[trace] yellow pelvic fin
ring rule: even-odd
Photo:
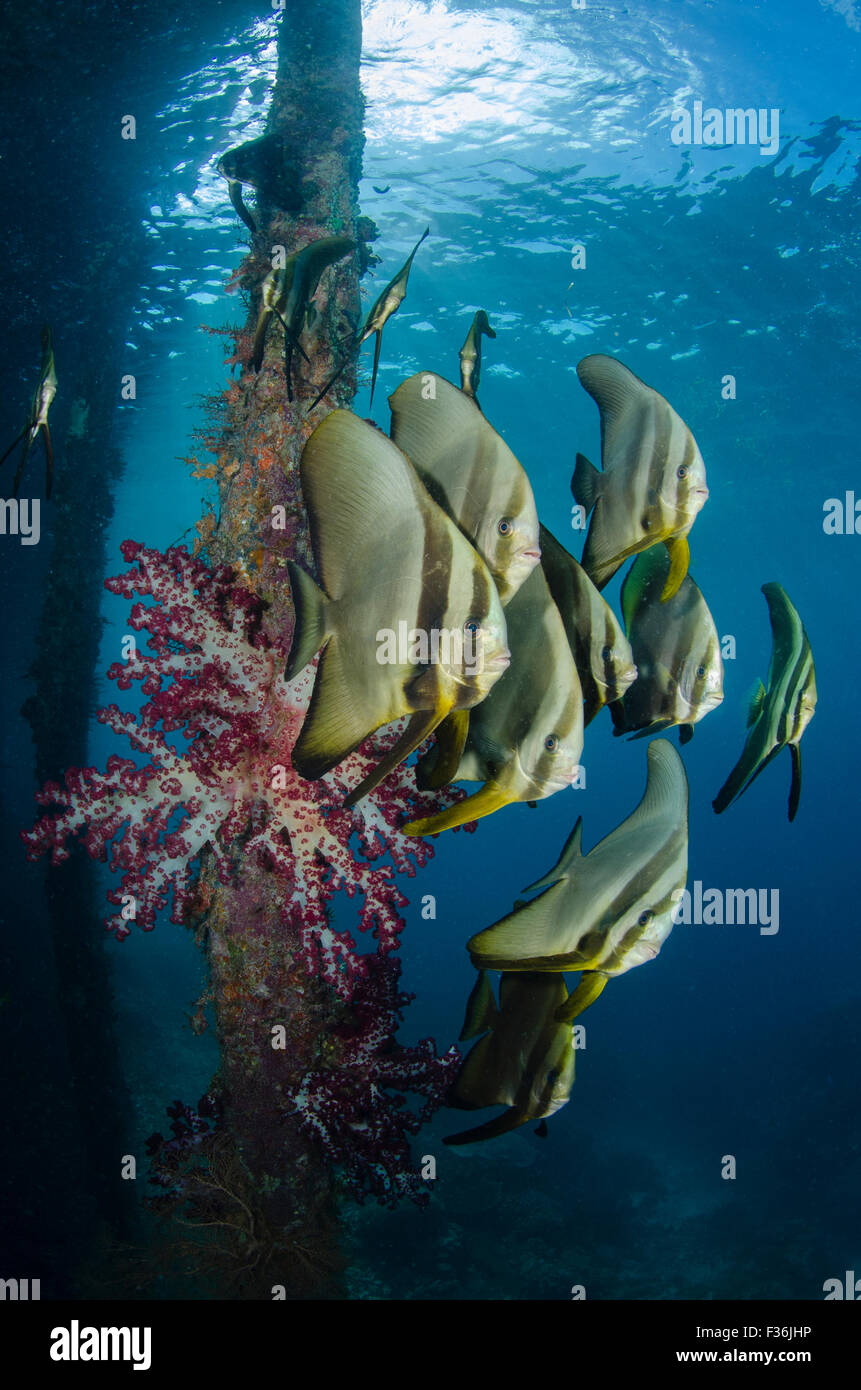
[[[349,808],[353,806],[377,786],[417,748],[439,723],[447,711],[447,707],[419,711],[411,717],[404,732],[393,747],[372,772],[345,798],[344,805]]]
[[[667,601],[677,593],[688,571],[690,560],[689,546],[686,535],[665,540],[665,544],[670,557],[670,569],[660,599],[662,603]]]
[[[516,799],[509,793],[504,791],[495,783],[489,782],[480,790],[456,805],[430,816],[409,822],[402,827],[402,834],[420,836],[433,834],[477,820],[491,814]]]
[[[599,996],[603,990],[608,980],[608,976],[600,971],[584,971],[577,988],[557,1011],[555,1017],[558,1022],[570,1024],[574,1019],[588,1008]]]

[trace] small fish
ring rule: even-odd
[[[584,701],[584,727],[588,725],[604,705],[620,700],[637,675],[631,648],[620,622],[581,566],[542,524],[539,533],[542,567],[555,603],[560,613],[579,675]]]
[[[620,703],[612,707],[615,735],[630,733],[639,738],[679,725],[681,742],[686,743],[693,735],[693,725],[723,701],[723,668],[718,634],[710,612],[696,583],[689,573],[672,599],[660,602],[671,562],[664,547],[655,547],[639,555],[625,579],[621,599],[626,628],[639,675]]]
[[[583,699],[577,672],[561,618],[552,599],[540,565],[536,567],[505,608],[511,666],[505,676],[470,714],[464,755],[452,775],[447,768],[443,780],[483,781],[482,789],[448,809],[403,826],[403,833],[411,835],[433,834],[486,816],[509,804],[539,800],[572,785],[576,777],[583,746]],[[432,754],[420,763],[422,781],[429,787],[445,784],[433,775],[426,780],[425,769],[432,766]]]
[[[292,759],[301,777],[315,781],[338,764],[376,729],[403,716],[410,718],[403,735],[383,761],[345,800],[353,806],[412,752],[452,710],[468,708],[482,699],[509,664],[505,619],[492,578],[482,559],[426,491],[408,460],[380,430],[349,412],[338,409],[327,416],[305,445],[299,470],[321,589],[291,561],[288,566],[296,611],[296,627],[286,674],[289,681],[323,647],[308,711]],[[411,660],[396,651],[381,658],[381,632],[398,633],[401,622],[410,633],[472,635],[476,660],[464,661],[464,645],[440,643],[441,659]]]
[[[575,1053],[572,1027],[557,1021],[556,1014],[565,1004],[568,994],[561,977],[544,974],[512,973],[502,976],[498,1008],[487,975],[482,970],[468,1002],[462,1040],[484,1033],[468,1054],[447,1097],[447,1104],[460,1109],[481,1109],[495,1104],[508,1107],[502,1114],[476,1128],[444,1138],[447,1145],[469,1144],[497,1137],[535,1119],[542,1120],[536,1132],[546,1136],[545,1118],[553,1115],[569,1101],[575,1073]]]
[[[54,457],[48,415],[56,394],[58,385],[53,354],[51,329],[44,324],[41,335],[42,359],[38,382],[33,395],[27,419],[23,427],[0,458],[0,466],[23,438],[24,443],[20,460],[14,477],[13,496],[17,497],[25,465],[31,449],[41,430],[46,454],[46,500],[50,499],[53,485]]]
[[[311,242],[287,258],[284,267],[271,270],[262,283],[261,300],[251,358],[251,366],[256,373],[262,367],[267,336],[272,317],[276,317],[282,325],[285,336],[285,373],[288,401],[293,401],[292,360],[295,351],[308,363],[309,359],[300,342],[304,326],[312,321],[313,300],[323,273],[327,267],[339,261],[356,249],[356,243],[349,237],[325,237]]]
[[[599,589],[603,589],[627,557],[663,542],[670,553],[671,565],[662,601],[673,597],[688,570],[689,556],[687,534],[708,496],[704,463],[693,435],[664,397],[641,381],[620,362],[604,354],[585,357],[577,366],[579,380],[600,407],[603,470],[599,473],[583,455],[578,453],[571,488],[576,501],[589,513],[594,509],[583,555],[583,567]]]
[[[789,746],[792,762],[792,774],[788,807],[788,820],[794,821],[801,795],[801,765],[800,740],[815,711],[817,697],[814,663],[808,638],[797,611],[780,585],[771,581],[761,587],[767,601],[772,632],[772,650],[767,689],[759,681],[749,709],[747,738],[740,758],[713,802],[714,811],[719,814],[747,789],[759,774],[785,746]]]
[[[299,169],[285,153],[284,137],[279,134],[268,134],[228,150],[217,162],[217,171],[227,181],[230,200],[239,217],[253,234],[258,230],[255,219],[243,202],[242,187],[247,185],[262,193],[284,211],[295,212],[302,208]]]
[[[481,361],[481,336],[485,335],[492,339],[496,339],[496,332],[490,327],[485,310],[479,310],[475,315],[465,342],[459,353],[461,381],[461,390],[477,402],[477,392],[480,381]]]
[[[658,739],[648,745],[648,777],[644,795],[635,812],[584,856],[581,847],[582,821],[579,817],[555,867],[528,890],[546,889],[540,896],[520,907],[467,942],[472,962],[479,969],[550,972],[582,971],[581,983],[555,1017],[569,1023],[598,997],[609,978],[655,958],[673,926],[673,915],[687,876],[688,820],[688,787],[682,760],[669,741]]]
[[[372,406],[377,375],[381,346],[382,331],[389,318],[397,311],[406,296],[409,276],[413,260],[420,246],[429,234],[429,226],[418,241],[404,264],[380,295],[373,305],[344,362],[330,379],[309,407],[309,414],[328,392],[364,343],[372,334],[376,334],[370,402]]]
[[[378,194],[382,195],[390,191],[390,185],[386,185],[385,187],[380,187],[373,185],[373,190]]]
[[[425,372],[416,374],[400,385],[388,401],[392,411],[392,438],[410,459],[435,500],[446,510],[482,554],[494,577],[503,603],[507,603],[539,562],[538,519],[532,489],[522,466],[470,397],[438,375]]]

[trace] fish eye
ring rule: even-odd
[[[681,465],[677,470],[677,477],[680,479],[684,479],[688,473],[688,469],[686,465]]]
[[[696,668],[696,676],[701,679],[705,677],[706,673],[706,668],[702,664]]]
[[[605,662],[609,662],[612,656],[612,648],[609,646],[603,646],[601,653],[601,659]]]
[[[464,625],[464,630],[473,634],[477,634],[480,630],[481,625],[479,619],[475,617],[469,617]]]
[[[513,529],[514,529],[512,520],[504,516],[498,523],[497,529],[499,534],[502,536],[506,536],[512,533]]]
[[[552,753],[556,751],[559,745],[559,738],[554,734],[549,734],[544,740],[544,746],[547,751]]]
[[[646,910],[639,915],[638,920],[638,925],[644,926],[651,920],[654,915],[651,910]]]

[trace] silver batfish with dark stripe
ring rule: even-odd
[[[405,715],[410,719],[402,736],[380,765],[346,799],[351,806],[412,752],[452,710],[467,709],[481,700],[508,666],[505,619],[493,579],[480,556],[426,491],[410,463],[379,429],[344,410],[331,412],[306,443],[301,462],[301,481],[321,588],[291,561],[288,566],[296,611],[296,628],[286,674],[289,680],[323,647],[307,715],[293,753],[293,765],[302,777],[314,781],[339,763],[376,729]],[[381,648],[381,638],[399,631],[402,623],[406,633],[437,637],[438,659],[412,660],[409,652]],[[471,640],[457,643],[467,631]]]
[[[670,562],[664,547],[656,547],[638,556],[622,587],[623,616],[639,675],[620,704],[613,706],[614,733],[643,737],[679,725],[681,742],[689,741],[695,724],[723,700],[723,666],[718,635],[713,618],[697,585],[688,573],[674,597],[662,603],[660,597],[666,583]]]
[[[575,558],[541,525],[539,535],[542,568],[553,598],[562,619],[579,675],[584,701],[584,725],[588,725],[604,705],[620,700],[637,675],[630,645],[619,620]]]
[[[538,565],[505,608],[511,666],[484,701],[470,712],[465,750],[456,768],[447,768],[443,776],[432,775],[425,784],[434,787],[452,780],[482,781],[481,790],[446,810],[404,826],[404,833],[426,835],[476,820],[514,802],[536,801],[572,785],[577,775],[583,744],[583,705],[581,687],[564,628],[541,569]],[[446,762],[445,744],[437,754],[437,764]],[[425,766],[433,766],[431,754]]]
[[[499,1136],[532,1120],[549,1118],[568,1102],[576,1073],[572,1026],[558,1021],[555,1014],[566,1004],[567,992],[562,977],[535,973],[513,973],[504,975],[500,984],[500,1000],[498,1008],[487,975],[481,971],[468,1003],[461,1041],[485,1033],[468,1054],[447,1097],[447,1104],[457,1108],[479,1109],[494,1105],[508,1106],[502,1114],[473,1129],[445,1138],[446,1145],[465,1145]]]
[[[584,856],[581,848],[582,822],[579,818],[556,866],[526,892],[541,888],[547,891],[475,936],[467,943],[472,962],[479,969],[550,972],[583,971],[580,983],[556,1017],[568,1023],[596,999],[609,978],[655,958],[671,930],[687,875],[688,827],[688,785],[681,758],[669,742],[658,739],[648,746],[648,777],[644,796],[633,814]]]
[[[600,408],[602,469],[599,473],[583,455],[578,455],[572,483],[572,494],[588,515],[594,508],[583,556],[583,566],[599,590],[605,586],[628,557],[663,541],[670,553],[671,565],[663,599],[673,596],[687,571],[689,556],[686,536],[708,496],[704,463],[692,433],[666,399],[613,357],[597,354],[585,358],[577,365],[578,378]]]
[[[532,489],[524,469],[472,399],[445,379],[433,373],[418,373],[402,384],[389,399],[392,412],[392,438],[413,463],[434,499],[442,506],[481,553],[495,579],[502,601],[505,605],[539,562],[538,520]]]
[[[720,813],[743,793],[785,746],[790,748],[792,771],[787,818],[792,821],[797,813],[801,791],[801,765],[800,740],[815,711],[817,696],[814,664],[808,637],[797,611],[781,586],[774,581],[761,586],[767,601],[772,632],[772,649],[767,688],[759,682],[751,702],[748,719],[749,732],[741,757],[713,802],[714,811]]]

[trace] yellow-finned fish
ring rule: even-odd
[[[427,835],[476,820],[514,802],[536,801],[572,785],[576,777],[583,746],[583,700],[577,671],[564,628],[541,569],[538,565],[505,608],[511,664],[505,676],[470,714],[465,751],[458,767],[438,780],[434,770],[424,783],[432,788],[451,780],[482,781],[482,789],[446,810],[405,825],[405,834]]]
[[[715,812],[720,813],[749,787],[762,770],[788,745],[792,759],[792,774],[788,807],[788,820],[794,821],[801,795],[801,765],[800,740],[815,711],[817,696],[814,664],[808,637],[797,611],[781,586],[774,581],[761,586],[767,601],[772,632],[772,649],[767,688],[760,681],[751,702],[748,719],[749,732],[740,758],[712,804]]]
[[[480,556],[428,494],[410,463],[381,431],[345,410],[329,414],[304,445],[300,473],[321,589],[292,562],[288,565],[296,612],[296,627],[286,674],[289,680],[322,648],[310,704],[293,756],[293,765],[301,777],[314,781],[333,768],[378,728],[406,715],[409,722],[399,741],[378,766],[346,799],[352,806],[406,758],[452,710],[467,709],[482,699],[508,666],[505,617],[491,576]]]
[[[459,353],[461,382],[461,390],[468,395],[478,404],[477,393],[480,381],[481,363],[481,335],[496,339],[496,332],[490,327],[485,310],[478,310],[474,317],[466,339]]]
[[[414,258],[420,246],[430,233],[427,227],[404,264],[378,297],[367,316],[364,325],[357,335],[347,357],[337,371],[329,380],[309,407],[309,414],[328,392],[367,339],[376,334],[370,401],[372,406],[378,369],[383,328],[390,318],[399,308],[406,296],[409,276]]]
[[[481,553],[495,579],[503,604],[507,604],[540,560],[537,511],[528,476],[514,454],[471,399],[447,380],[433,373],[418,373],[400,385],[389,399],[392,415],[392,438],[413,463],[434,499],[444,508]]]
[[[533,1120],[552,1116],[569,1101],[575,1073],[575,1053],[572,1026],[557,1021],[557,1012],[566,1005],[567,991],[561,977],[543,974],[513,973],[502,976],[498,1008],[487,975],[481,971],[468,1003],[461,1041],[485,1033],[468,1054],[447,1097],[447,1104],[461,1109],[481,1109],[495,1104],[508,1107],[502,1114],[476,1128],[444,1138],[447,1145],[464,1145],[497,1137]]]
[[[640,554],[625,579],[621,597],[624,619],[639,675],[620,703],[612,708],[615,735],[630,734],[639,739],[678,725],[682,744],[692,737],[694,724],[723,701],[723,666],[717,629],[701,592],[689,573],[674,596],[665,602],[660,601],[671,562],[663,546]]]
[[[584,701],[584,726],[588,725],[605,703],[613,708],[638,676],[631,649],[621,623],[578,562],[542,524],[539,535],[542,567],[554,601],[560,613],[579,675]]]
[[[602,472],[597,471],[582,454],[578,454],[571,487],[575,499],[589,514],[594,508],[583,556],[583,566],[599,590],[607,584],[626,558],[661,542],[666,545],[672,562],[662,599],[667,600],[678,590],[689,564],[687,534],[708,496],[704,463],[692,433],[666,400],[613,357],[597,354],[584,358],[576,368],[582,385],[598,404],[601,422]]]
[[[0,458],[0,466],[20,441],[24,440],[22,454],[14,477],[13,496],[17,497],[23,472],[30,450],[41,432],[43,437],[46,459],[46,500],[50,499],[53,485],[54,457],[48,417],[50,408],[56,395],[58,385],[53,354],[51,329],[44,324],[41,335],[42,357],[39,379],[33,395],[27,419],[23,427]]]
[[[580,984],[556,1016],[569,1023],[597,998],[609,978],[655,958],[671,930],[687,874],[688,826],[688,784],[680,756],[669,742],[657,738],[648,747],[648,777],[644,795],[635,812],[584,856],[581,847],[582,821],[579,817],[555,867],[527,890],[546,889],[538,898],[519,906],[493,926],[473,936],[467,945],[473,964],[480,969],[549,972],[583,971]]]

